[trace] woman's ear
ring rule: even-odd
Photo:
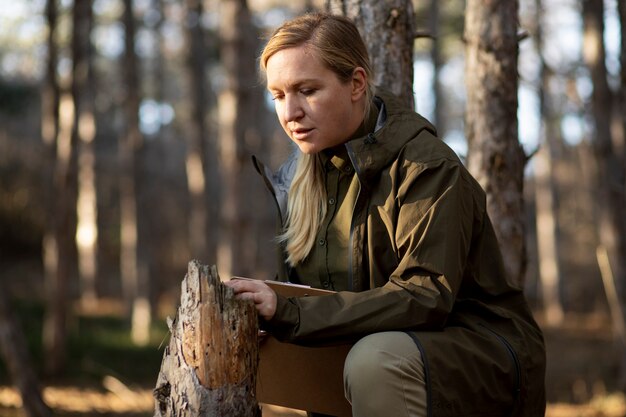
[[[357,101],[364,97],[368,86],[367,77],[366,71],[361,67],[356,67],[353,72],[351,81],[352,85],[352,100]]]

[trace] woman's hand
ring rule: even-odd
[[[234,278],[229,281],[223,283],[234,290],[237,299],[246,300],[252,300],[254,303],[258,314],[266,320],[270,320],[275,315],[277,304],[277,297],[275,292],[266,284],[260,280],[238,279]]]

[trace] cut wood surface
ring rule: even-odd
[[[236,300],[231,289],[223,285],[214,266],[209,267],[192,260],[188,266],[188,272],[182,284],[181,301],[175,320],[169,324],[171,335],[170,343],[165,351],[155,390],[155,417],[168,416],[245,417],[262,416],[255,395],[256,374],[258,363],[258,324],[257,315],[253,303]]]

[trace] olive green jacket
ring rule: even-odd
[[[522,291],[507,280],[497,240],[486,211],[485,193],[449,147],[436,137],[435,129],[421,116],[403,108],[392,96],[382,93],[377,100],[379,116],[376,131],[345,144],[360,184],[350,227],[350,290],[323,297],[279,298],[276,315],[265,326],[279,339],[305,345],[328,344],[350,342],[370,333],[393,330],[407,331],[422,352],[426,372],[429,415],[436,417],[543,416],[545,407],[544,381],[545,355],[542,335],[530,312]],[[274,174],[255,159],[256,166],[276,199],[281,221],[285,218],[286,198],[295,163],[291,159]],[[278,279],[288,280],[293,271],[285,266]]]

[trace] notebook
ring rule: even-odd
[[[257,397],[259,402],[340,417],[351,417],[351,407],[344,395],[343,382],[343,365],[351,345],[341,345],[326,347],[306,347],[278,341],[268,334],[260,343],[259,354],[260,358],[257,376]],[[263,281],[279,294],[286,297],[324,296],[335,292],[300,285],[273,281]],[[232,277],[236,279],[248,279],[250,278]]]

